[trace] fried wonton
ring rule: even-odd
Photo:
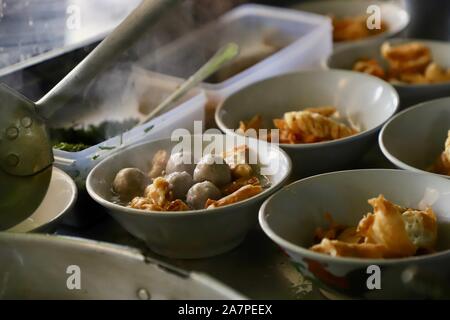
[[[205,206],[208,209],[216,208],[221,207],[242,201],[250,198],[264,191],[260,185],[248,185],[244,186],[232,193],[218,200],[214,200],[208,199]]]
[[[322,116],[321,114],[308,111],[298,111],[296,112],[289,112],[284,114],[284,119],[289,130],[296,134],[304,134],[313,136],[323,141],[339,139],[350,136],[356,133],[356,130],[329,117]]]
[[[129,207],[136,209],[139,209],[147,211],[164,211],[169,212],[182,211],[186,211],[190,210],[189,206],[185,202],[180,199],[173,199],[173,195],[170,191],[170,186],[167,180],[162,177],[157,177],[153,182],[153,183],[146,188],[144,197],[136,197],[129,203]]]
[[[386,31],[387,27],[386,23],[382,20],[379,28],[369,29],[367,26],[367,20],[368,16],[365,15],[350,17],[337,18],[331,15],[333,27],[333,39],[335,42],[348,41],[358,40],[362,39],[379,34]]]
[[[320,106],[307,108],[301,111],[286,112],[281,120],[280,118],[273,119],[273,123],[278,132],[270,131],[266,136],[259,135],[257,138],[273,142],[278,142],[284,144],[289,144],[312,143],[343,138],[357,133],[359,131],[343,123],[338,120],[338,113],[336,108],[332,106]],[[248,121],[241,121],[239,130],[245,134],[250,129],[261,129],[262,119],[258,114]]]
[[[435,248],[437,236],[437,219],[431,207],[424,210],[406,209],[387,200],[381,195],[368,201],[373,208],[373,213],[369,213],[361,220],[356,228],[343,226],[335,223],[330,217],[326,216],[330,223],[329,228],[325,230],[319,227],[316,231],[315,238],[316,244],[309,248],[314,251],[334,256],[366,258],[399,258],[433,252]]]
[[[380,48],[382,56],[388,64],[388,69],[385,71],[377,61],[373,59],[360,59],[355,62],[353,66],[353,70],[366,73],[388,80],[393,83],[424,84],[440,83],[450,81],[450,69],[446,69],[433,61],[432,52],[427,46],[419,42],[409,42],[401,44],[393,45],[386,41]]]
[[[444,150],[440,155],[436,161],[431,167],[429,171],[440,174],[446,175],[450,175],[450,130],[448,130],[448,133],[447,138],[445,142]]]

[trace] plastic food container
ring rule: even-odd
[[[229,42],[236,42],[240,47],[240,54],[223,75],[222,79],[209,79],[203,85],[210,96],[222,98],[247,85],[267,77],[296,70],[319,67],[321,63],[332,51],[332,31],[330,19],[319,15],[292,10],[258,5],[242,5],[224,15],[217,20],[175,41],[141,60],[141,65],[146,69],[180,78],[187,78],[192,74],[203,64],[223,45]],[[226,73],[230,76],[226,79]]]
[[[132,67],[129,76],[123,76],[125,71],[119,68],[105,74],[91,87],[87,90],[81,104],[76,102],[68,105],[50,118],[50,127],[55,128],[65,128],[80,124],[85,126],[102,124],[106,121],[111,122],[111,127],[126,121],[141,119],[153,108],[168,95],[175,90],[180,82],[173,79],[152,73],[137,67]],[[183,128],[192,132],[194,127],[194,121],[203,121],[206,101],[206,94],[201,90],[194,90],[168,111],[156,117],[149,122],[135,127],[125,133],[116,135],[98,144],[78,152],[71,152],[54,149],[55,165],[66,172],[74,178],[78,185],[83,186],[88,173],[101,160],[128,145],[141,141],[170,137],[174,130]],[[111,128],[112,132],[118,130]]]

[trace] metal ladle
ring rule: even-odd
[[[46,126],[44,121],[75,95],[86,87],[93,78],[110,65],[143,34],[146,30],[157,22],[164,11],[180,0],[145,0],[106,38],[76,67],[61,81],[39,101],[35,103],[5,85],[0,84],[0,230],[8,229],[31,215],[40,204],[46,193],[51,177],[53,159],[52,148]]]

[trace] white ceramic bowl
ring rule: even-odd
[[[327,66],[332,69],[339,69],[352,70],[353,65],[358,59],[365,58],[372,58],[377,60],[382,66],[387,67],[386,61],[381,57],[380,49],[382,42],[378,41],[368,44],[358,44],[343,48],[337,49],[329,58],[327,62]],[[450,82],[445,83],[431,84],[405,84],[397,83],[393,84],[400,97],[401,108],[409,107],[420,102],[447,96],[450,94]],[[395,38],[388,41],[394,45],[408,42],[417,41],[423,43],[431,49],[434,61],[443,67],[450,68],[450,43],[448,42],[417,39],[407,39]]]
[[[393,36],[405,29],[409,22],[410,18],[407,11],[395,3],[387,1],[382,1],[340,0],[314,1],[309,1],[293,7],[295,9],[323,15],[329,15],[331,14],[338,18],[366,15],[368,6],[375,5],[379,7],[382,20],[384,20],[388,26],[388,30],[382,33],[361,40],[349,41],[335,42],[335,48],[356,44],[354,43],[362,43],[366,44],[371,41],[375,41],[388,38]]]
[[[446,179],[436,176],[400,170],[372,169],[335,172],[303,179],[285,187],[265,201],[260,210],[259,218],[260,224],[266,234],[285,251],[304,274],[316,280],[315,284],[325,290],[347,296],[362,298],[400,298],[417,297],[410,288],[405,286],[402,281],[402,273],[408,268],[414,266],[425,272],[431,273],[437,278],[433,280],[446,279],[450,265],[450,182]],[[418,207],[419,202],[433,192],[437,200],[431,204],[438,218],[438,253],[401,259],[365,259],[334,257],[307,250],[313,243],[314,230],[318,227],[324,227],[328,225],[324,217],[325,212],[329,212],[337,222],[347,225],[356,225],[365,213],[372,211],[366,200],[382,194],[391,201],[407,207]],[[379,266],[381,270],[381,290],[369,290],[367,283],[368,277],[373,273],[368,273],[367,268],[371,265]]]
[[[227,206],[215,209],[165,213],[159,212],[147,212],[118,205],[110,201],[112,196],[111,187],[113,179],[119,170],[126,167],[136,167],[148,172],[150,159],[157,151],[163,149],[169,152],[179,142],[165,139],[141,144],[128,147],[99,163],[90,173],[87,180],[87,191],[94,200],[106,208],[111,215],[127,230],[136,237],[146,242],[149,248],[159,254],[173,258],[199,258],[213,256],[230,250],[242,242],[250,228],[257,224],[257,216],[259,207],[264,199],[280,188],[290,175],[291,163],[289,157],[280,149],[274,145],[265,144],[267,148],[258,148],[259,141],[250,138],[247,144],[251,151],[257,154],[260,162],[266,167],[278,164],[278,170],[272,175],[267,176],[271,182],[271,186],[258,195],[246,200]],[[225,142],[226,136],[222,135],[217,135],[221,141]],[[199,147],[203,148],[209,143],[205,143]],[[194,143],[195,138],[190,142]]]
[[[379,145],[384,155],[396,166],[403,169],[420,172],[425,172],[436,160],[444,149],[444,144],[446,140],[448,130],[450,130],[450,98],[442,98],[420,104],[414,107],[407,109],[393,117],[383,128],[379,136]],[[448,176],[441,175],[444,177],[449,178]]]
[[[30,232],[47,232],[52,231],[52,229],[60,219],[71,211],[77,199],[77,188],[71,177],[63,171],[55,167],[53,167],[52,175],[48,191],[41,204],[31,216],[15,226],[7,230],[9,232],[23,233]]]
[[[308,144],[280,144],[281,148],[285,150],[291,158],[293,163],[293,176],[302,177],[319,173],[345,168],[355,163],[375,141],[376,136],[383,123],[389,119],[397,110],[398,102],[398,96],[393,87],[380,79],[360,73],[347,71],[327,70],[329,71],[311,71],[299,72],[270,78],[244,88],[226,98],[216,111],[215,117],[218,127],[227,134],[237,135],[235,131],[239,126],[239,121],[249,119],[259,113],[266,121],[269,127],[273,118],[281,118],[285,112],[299,110],[309,107],[328,105],[335,105],[342,117],[348,117],[354,123],[360,126],[362,131],[355,135],[339,140]]]

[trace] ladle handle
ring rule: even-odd
[[[37,103],[37,112],[45,118],[49,118],[52,114],[65,104],[74,96],[84,89],[89,83],[93,79],[102,71],[111,65],[122,53],[133,45],[147,29],[157,22],[165,10],[181,0],[145,0],[108,36],[79,64],[75,68],[41,99]]]

